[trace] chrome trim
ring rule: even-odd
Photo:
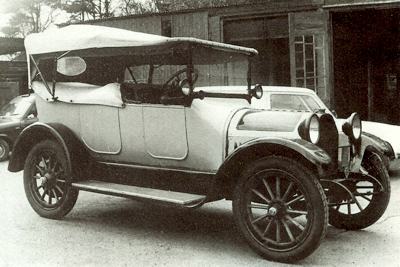
[[[138,165],[134,164],[121,163],[107,162],[99,161],[99,163],[114,166],[127,167],[131,168],[140,169],[157,170],[168,171],[172,171],[185,173],[198,174],[215,175],[218,173],[216,172],[197,171],[193,170],[186,170],[171,168],[151,166]]]

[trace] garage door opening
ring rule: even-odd
[[[224,42],[232,44],[250,47],[257,49],[260,54],[252,59],[252,82],[264,85],[269,85],[290,86],[291,82],[290,77],[290,68],[288,20],[287,16],[282,17],[260,18],[224,20]]]
[[[400,38],[399,34],[400,24],[400,9],[389,9],[381,10],[370,9],[361,11],[341,12],[332,13],[334,80],[335,107],[340,117],[347,117],[353,111],[359,112],[363,120],[370,120],[396,124],[400,124],[400,114],[399,110],[400,102],[399,78],[400,66]]]

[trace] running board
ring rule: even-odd
[[[100,181],[93,180],[89,180],[85,181],[76,182],[72,183],[72,186],[80,190],[98,193],[115,196],[130,198],[141,200],[145,200],[167,204],[186,207],[194,207],[203,204],[207,196],[186,193],[163,190],[141,187],[119,184]]]

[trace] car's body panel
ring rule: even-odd
[[[144,132],[144,141],[147,153],[152,157],[158,159],[183,160],[188,156],[188,147],[186,127],[186,112],[184,106],[177,106],[143,105],[142,108],[143,126]]]
[[[216,173],[224,160],[226,151],[227,127],[233,114],[239,109],[249,105],[244,99],[235,99],[225,100],[217,99],[195,100],[190,107],[143,104],[128,104],[122,108],[99,105],[94,105],[47,101],[38,97],[37,110],[47,110],[41,118],[42,123],[52,123],[62,121],[64,125],[73,131],[75,135],[80,137],[82,141],[90,151],[93,158],[103,162],[115,162],[123,164],[146,165],[167,168],[179,168],[196,171]],[[209,116],[212,110],[212,117]]]
[[[81,105],[79,109],[79,118],[77,118],[80,122],[80,135],[83,141],[89,149],[96,153],[103,154],[119,154],[122,148],[119,122],[119,108],[107,106],[99,106],[95,109],[89,105]]]

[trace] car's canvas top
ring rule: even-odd
[[[165,46],[172,47],[188,43],[218,50],[241,53],[249,55],[258,54],[257,50],[249,48],[226,44],[198,39],[194,38],[182,37],[171,38],[162,36],[108,27],[91,25],[71,25],[63,28],[50,30],[44,32],[31,34],[25,38],[25,46],[27,53],[32,55],[71,51],[74,50],[83,50],[97,48],[116,48],[139,47],[161,47]]]

